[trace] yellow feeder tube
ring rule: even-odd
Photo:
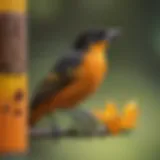
[[[26,0],[0,0],[0,154],[23,153],[27,152],[28,144],[28,128],[27,124],[28,112],[28,87],[27,83],[28,79],[27,72],[27,65],[26,36]]]

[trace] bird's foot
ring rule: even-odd
[[[75,109],[77,110],[72,110],[66,113],[69,113],[70,117],[72,118],[74,122],[77,127],[78,128],[83,132],[91,133],[95,131],[97,129],[98,121],[97,119],[91,112],[84,109]]]

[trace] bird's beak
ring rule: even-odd
[[[112,28],[108,30],[107,29],[106,36],[107,41],[109,41],[109,43],[113,42],[115,40],[119,37],[121,36],[121,30],[119,29]]]

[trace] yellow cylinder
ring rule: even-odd
[[[26,0],[0,0],[0,154],[25,153],[28,148],[28,127],[27,123],[28,115],[28,101],[27,66],[26,40]]]

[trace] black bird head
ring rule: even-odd
[[[74,48],[78,50],[84,50],[88,48],[91,44],[95,44],[102,41],[107,41],[105,42],[110,43],[118,37],[120,36],[121,32],[119,29],[112,28],[110,29],[94,29],[85,31],[78,36],[74,44]]]

